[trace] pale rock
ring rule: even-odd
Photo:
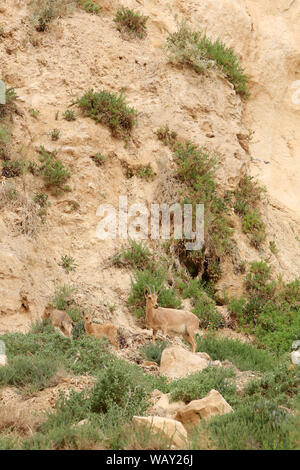
[[[185,427],[193,426],[199,424],[202,419],[207,420],[216,415],[222,415],[228,413],[233,412],[232,408],[226,401],[218,391],[212,389],[207,396],[202,399],[192,401],[177,412],[176,417],[178,421],[182,422]]]
[[[190,374],[201,371],[207,367],[210,363],[210,358],[208,354],[204,353],[193,353],[179,346],[164,349],[161,359],[160,370],[161,375],[164,375],[172,379],[180,377],[184,377]]]
[[[8,364],[7,357],[5,354],[1,354],[0,357],[0,366],[6,366]]]
[[[182,449],[186,447],[187,443],[187,432],[183,426],[180,422],[173,419],[166,418],[158,416],[151,416],[147,417],[139,416],[134,416],[132,420],[133,424],[138,427],[145,427],[150,428],[151,432],[154,434],[160,433],[164,437],[172,440],[172,444],[177,448]]]

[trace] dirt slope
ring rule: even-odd
[[[167,123],[183,137],[217,151],[222,164],[218,176],[225,188],[232,189],[248,167],[266,185],[271,203],[265,213],[270,240],[275,240],[280,252],[276,258],[267,248],[260,253],[250,247],[246,237],[236,231],[241,257],[250,260],[268,256],[276,271],[291,279],[300,274],[298,207],[300,198],[297,183],[300,171],[299,150],[299,107],[291,102],[291,83],[299,78],[300,58],[296,46],[299,41],[299,2],[291,2],[290,8],[273,7],[272,2],[244,1],[222,0],[186,1],[172,0],[165,4],[157,0],[122,2],[150,16],[146,40],[124,41],[112,21],[117,1],[99,3],[107,7],[103,16],[97,17],[78,10],[68,17],[59,19],[46,34],[33,34],[27,20],[27,1],[5,0],[0,9],[5,38],[0,42],[0,74],[8,84],[16,89],[20,114],[14,118],[13,137],[14,144],[25,158],[38,161],[36,150],[43,144],[47,150],[57,149],[59,157],[72,172],[70,183],[72,191],[59,197],[51,197],[46,225],[40,227],[35,239],[20,233],[16,225],[16,214],[7,208],[0,211],[0,333],[15,330],[26,331],[30,322],[40,316],[57,283],[71,283],[76,285],[78,302],[90,306],[99,319],[111,320],[119,326],[134,327],[135,321],[125,305],[130,285],[130,272],[110,267],[107,261],[120,247],[120,240],[101,241],[96,237],[97,207],[106,201],[117,206],[119,195],[127,195],[130,202],[151,202],[158,182],[146,183],[136,177],[127,180],[121,161],[134,165],[151,163],[157,174],[164,168],[173,165],[171,152],[156,139],[154,130]],[[195,27],[205,27],[209,36],[219,36],[239,52],[251,78],[252,97],[245,107],[235,92],[231,84],[214,74],[207,78],[190,71],[171,67],[167,62],[163,51],[167,30],[176,30],[175,14],[188,17]],[[74,123],[61,120],[61,114],[71,105],[72,100],[91,88],[121,92],[122,88],[128,100],[138,111],[138,124],[128,145],[112,137],[107,129],[82,116],[76,108],[77,119]],[[28,174],[14,182],[18,189],[25,188],[29,198],[36,192],[44,190],[40,179]],[[78,265],[76,272],[66,275],[58,263],[63,254],[72,254]],[[250,147],[252,158],[240,145],[238,134],[246,135],[249,128],[255,131]],[[109,155],[109,160],[98,169],[89,157],[97,152]],[[226,285],[238,285],[241,281],[228,271],[223,278]],[[52,142],[47,133],[57,126],[62,133],[58,142]],[[32,107],[40,110],[39,118],[35,119],[27,112]],[[59,121],[54,120],[57,110],[60,114]],[[111,304],[117,306],[113,314],[110,310]]]

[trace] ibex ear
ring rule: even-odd
[[[146,286],[144,290],[144,294],[146,298],[149,294],[151,294],[152,293],[150,287],[148,286]]]

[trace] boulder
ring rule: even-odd
[[[166,418],[157,416],[150,416],[146,417],[140,416],[134,416],[132,420],[133,424],[138,427],[148,427],[153,435],[159,433],[163,437],[170,439],[172,441],[172,445],[179,449],[184,449],[187,444],[187,432],[181,423],[173,419]]]
[[[179,410],[176,415],[176,420],[180,421],[186,427],[192,426],[196,425],[200,423],[201,419],[207,420],[216,415],[222,415],[228,413],[233,412],[233,410],[219,392],[213,389],[209,392],[207,396],[202,399],[192,401]]]
[[[210,357],[205,353],[193,353],[181,347],[177,346],[174,346],[169,348],[164,349],[161,357],[160,370],[161,375],[164,375],[172,379],[183,377],[196,372],[199,372],[206,368],[210,363]]]
[[[6,366],[8,362],[7,360],[7,356],[4,354],[0,354],[0,366]]]

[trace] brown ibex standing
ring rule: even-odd
[[[153,343],[155,343],[155,337],[158,330],[162,331],[165,336],[168,333],[180,335],[191,345],[192,352],[196,352],[196,342],[194,336],[199,327],[199,320],[196,315],[188,311],[169,308],[158,307],[157,300],[159,295],[151,292],[150,287],[145,291],[146,305],[146,327],[153,330]]]
[[[91,318],[91,314],[85,313],[83,317],[85,330],[87,334],[99,338],[106,337],[110,342],[113,345],[119,350],[118,333],[118,328],[111,324],[100,324],[92,323]]]
[[[72,337],[73,322],[67,313],[62,311],[56,310],[55,310],[53,306],[49,304],[45,308],[44,312],[41,319],[45,319],[49,318],[52,325],[59,328],[61,332],[70,337]]]

